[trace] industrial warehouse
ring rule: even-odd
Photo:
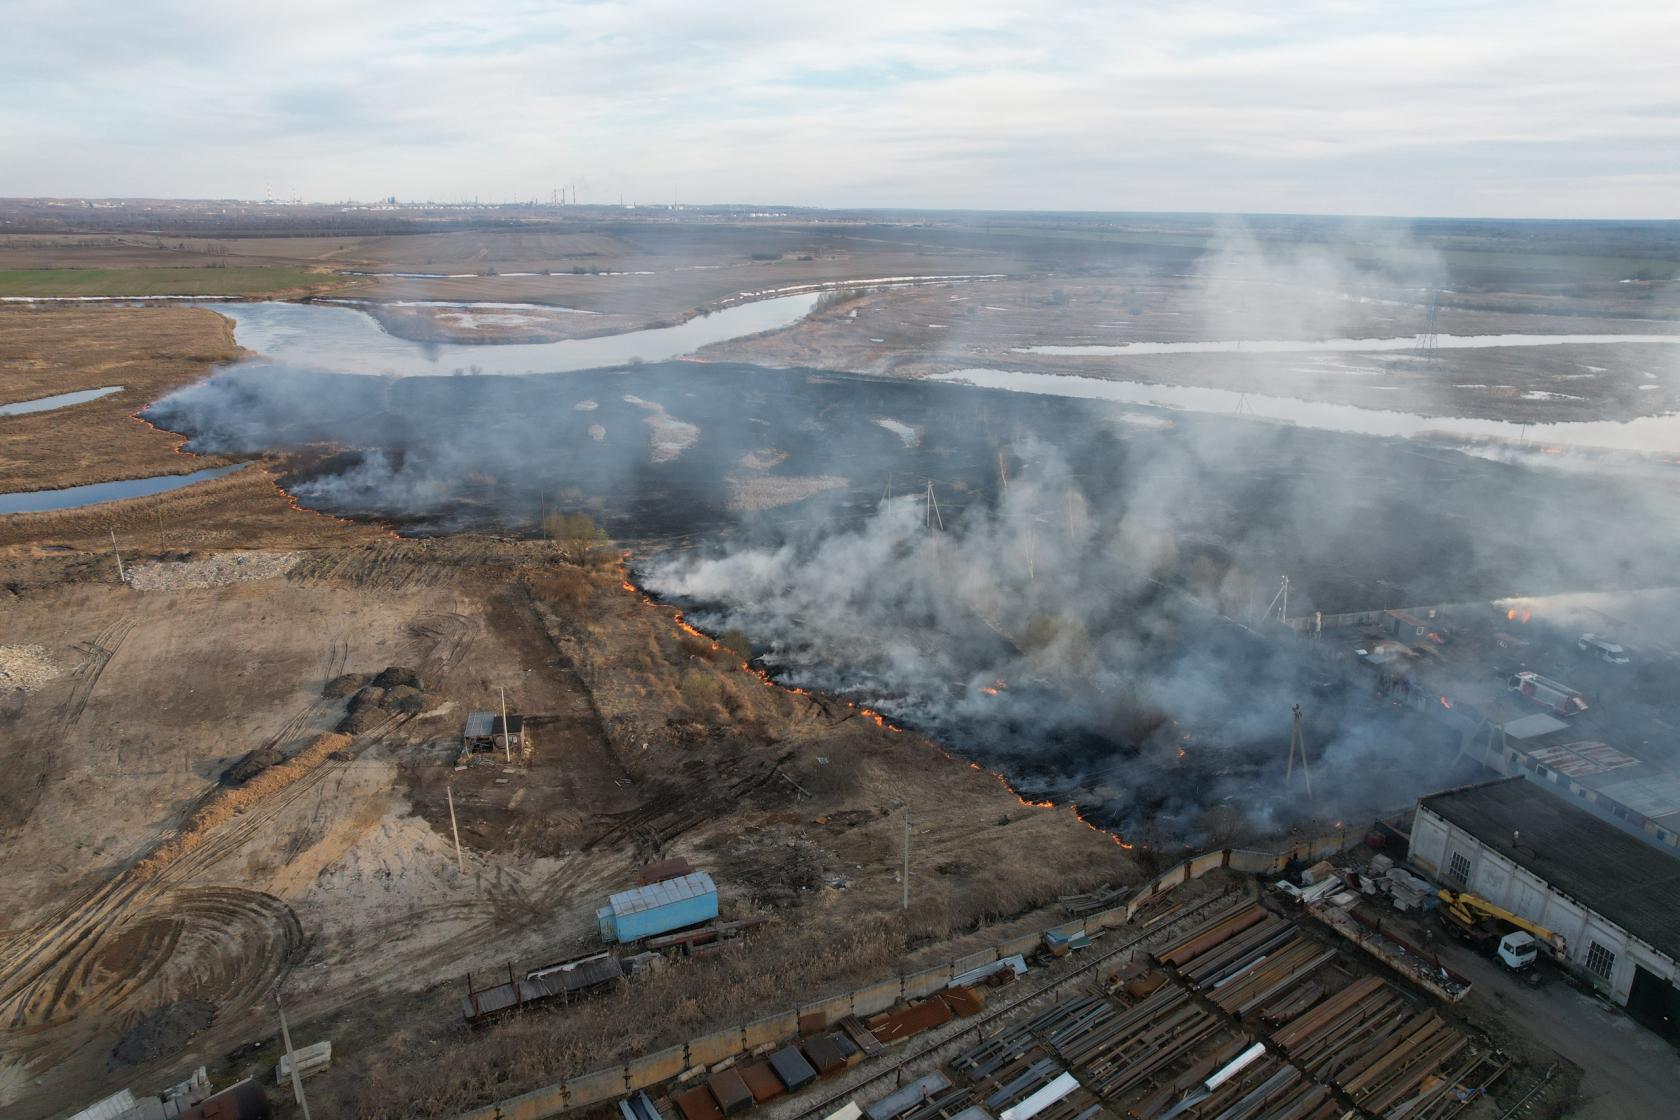
[[[1644,1025],[1675,1043],[1680,1037],[1680,862],[1543,790],[1521,776],[1422,797],[1411,833],[1411,861],[1437,878],[1473,892],[1516,915],[1566,936],[1568,961]]]

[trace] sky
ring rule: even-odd
[[[423,0],[257,4],[0,0],[0,195],[13,196],[357,199],[547,201],[562,187],[584,203],[748,203],[832,207],[1194,211],[1585,218],[1680,218],[1680,5],[1641,2],[1332,2],[1018,3],[855,0],[845,5],[647,1],[471,4]]]

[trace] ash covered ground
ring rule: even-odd
[[[377,379],[246,363],[163,400],[146,414],[156,424],[191,435],[190,450],[284,455],[294,471],[284,485],[304,506],[351,517],[388,519],[415,535],[475,530],[532,536],[544,511],[589,512],[615,539],[634,546],[639,579],[711,632],[740,628],[779,680],[844,695],[1006,774],[1027,796],[1079,802],[1090,819],[1154,842],[1188,840],[1401,807],[1420,790],[1440,785],[1453,735],[1337,679],[1308,648],[1261,623],[1284,576],[1290,579],[1289,615],[1658,585],[1680,529],[1680,504],[1670,490],[1607,476],[1545,472],[1410,440],[1387,441],[1245,420],[801,370],[680,362],[550,376]],[[1282,782],[1293,704],[1303,705],[1317,769],[1318,801]]]

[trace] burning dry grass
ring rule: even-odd
[[[241,788],[218,790],[168,838],[134,868],[134,875],[143,881],[153,878],[169,865],[201,844],[210,832],[236,814],[256,805],[298,781],[327,760],[336,751],[343,751],[352,741],[348,735],[320,734],[306,747],[287,761],[264,771]]]

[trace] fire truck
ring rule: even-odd
[[[1530,671],[1514,674],[1508,681],[1509,688],[1559,716],[1570,716],[1586,710],[1588,706],[1580,692],[1567,685],[1548,679]]]

